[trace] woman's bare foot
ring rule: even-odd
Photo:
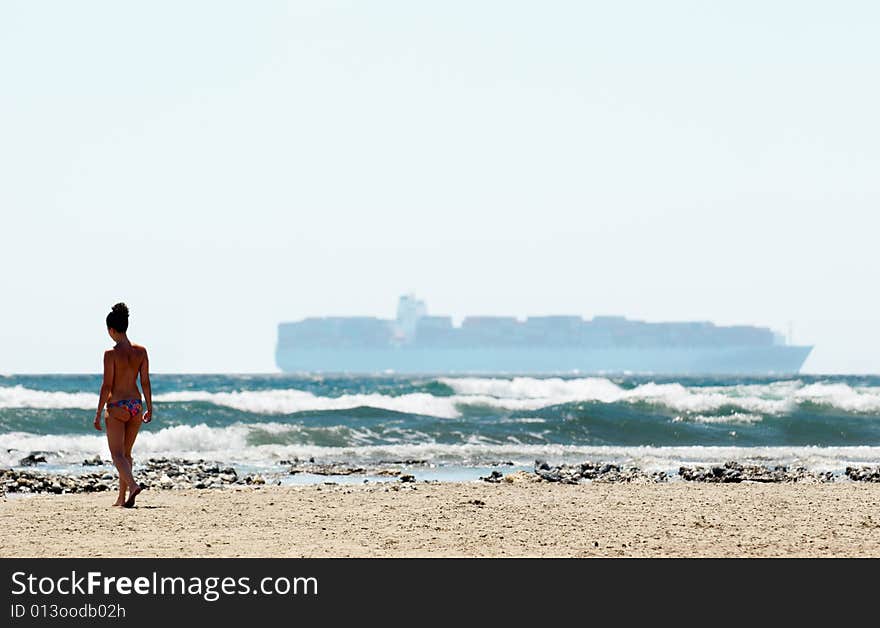
[[[112,503],[112,507],[123,507],[125,502],[121,500],[117,500],[113,505]]]
[[[137,496],[143,489],[143,485],[137,484],[134,489],[130,490],[130,493],[128,498],[123,505],[126,508],[133,508],[135,504],[135,500]]]

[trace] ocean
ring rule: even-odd
[[[156,420],[143,426],[134,450],[135,459],[166,456],[220,461],[283,478],[279,461],[312,458],[321,463],[373,464],[387,461],[420,460],[423,478],[474,478],[490,467],[531,468],[536,459],[560,462],[604,461],[675,473],[680,465],[715,464],[730,460],[793,466],[842,474],[847,465],[880,465],[880,376],[799,376],[788,378],[540,377],[458,377],[239,375],[152,375]],[[109,458],[104,434],[91,427],[101,380],[97,375],[0,375],[0,466],[18,467],[20,458],[37,451],[48,459],[39,469],[77,473],[88,470],[81,462],[96,455]]]

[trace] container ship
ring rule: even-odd
[[[362,316],[348,317],[314,317],[279,324],[275,362],[283,372],[357,374],[399,373],[404,374],[652,374],[675,375],[780,375],[798,373],[813,346],[795,346],[770,328],[751,326],[718,326],[710,322],[646,322],[618,316],[597,316],[589,320],[579,316],[538,316],[521,319],[505,316],[469,316],[456,326],[450,316],[429,315],[424,302],[409,294],[400,298],[395,319]]]

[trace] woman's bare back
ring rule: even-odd
[[[147,354],[146,349],[142,346],[134,344],[124,345],[120,344],[105,353],[105,357],[110,355],[113,366],[113,380],[110,398],[115,401],[129,399],[141,399],[141,393],[137,385],[138,376],[144,368],[146,363],[145,359]]]

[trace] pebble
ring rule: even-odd
[[[84,474],[80,476],[74,476],[52,475],[24,470],[0,469],[0,489],[6,493],[65,493],[92,492],[110,489],[99,482],[100,478],[98,474]]]
[[[798,467],[792,470],[784,466],[745,465],[734,461],[728,461],[723,466],[705,467],[701,466],[689,467],[681,466],[678,473],[685,481],[716,483],[739,483],[745,481],[772,483],[803,482],[817,483],[833,481],[833,474],[829,472],[812,472],[803,467]]]
[[[868,482],[880,482],[880,466],[874,467],[865,466],[863,467],[847,467],[845,471],[846,476],[853,481]]]
[[[392,464],[405,464],[422,462],[409,460],[397,462],[381,462],[374,466],[353,466],[343,463],[332,462],[328,463],[315,463],[314,458],[310,458],[308,463],[295,458],[291,460],[283,460],[278,463],[289,467],[289,474],[305,473],[324,476],[337,475],[343,476],[352,475],[367,475],[391,477],[399,477],[402,481],[403,470],[379,465]]]
[[[38,464],[47,462],[46,457],[37,453],[32,453],[27,456],[19,460],[19,466],[34,466]]]
[[[796,482],[823,483],[835,481],[833,472],[812,472],[803,467],[791,469],[784,466],[751,465],[730,461],[721,466],[707,467],[680,467],[678,474],[683,480],[694,482],[721,483],[757,482],[774,483]],[[569,484],[577,484],[584,481],[615,483],[641,482],[651,483],[666,482],[669,478],[665,472],[646,472],[636,467],[624,467],[618,464],[586,461],[580,464],[550,465],[547,461],[535,460],[534,473],[542,481]],[[847,468],[846,476],[853,480],[880,482],[880,467]],[[490,475],[479,479],[488,482],[497,483],[510,480],[510,474],[506,476],[494,470]]]
[[[265,485],[265,480],[260,474],[249,474],[240,478],[235,469],[229,466],[221,467],[219,463],[172,458],[150,458],[144,466],[136,466],[135,474],[138,481],[148,487],[168,490],[190,488],[207,489],[235,485]],[[117,488],[116,474],[108,471],[93,472],[75,475],[48,474],[24,470],[0,469],[0,492],[13,493],[76,493],[105,491]],[[99,465],[100,455],[84,462],[85,467]]]
[[[366,469],[362,467],[354,467],[341,463],[329,463],[325,464],[305,463],[297,463],[289,469],[289,474],[306,473],[317,475],[343,475],[362,474],[366,473]]]
[[[494,469],[489,476],[480,476],[479,479],[488,482],[493,483],[497,483],[501,482],[504,476],[502,473]]]
[[[545,481],[569,484],[576,484],[586,480],[601,482],[635,482],[650,483],[665,482],[667,478],[666,472],[659,472],[647,473],[636,467],[624,467],[611,463],[600,463],[588,461],[580,464],[564,464],[552,466],[545,461],[536,460],[534,472]]]

